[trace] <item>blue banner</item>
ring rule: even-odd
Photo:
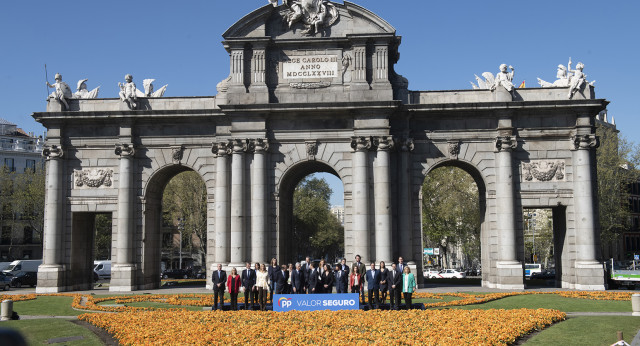
[[[355,294],[306,294],[284,295],[273,295],[273,311],[280,312],[285,312],[294,310],[301,311],[309,311],[328,310],[332,311],[349,310],[359,310],[359,296],[356,292]]]

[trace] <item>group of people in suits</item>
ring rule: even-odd
[[[245,308],[250,310],[257,302],[261,310],[266,310],[267,295],[273,300],[273,294],[306,294],[333,293],[335,287],[336,293],[346,293],[350,292],[359,294],[361,304],[366,304],[364,295],[365,285],[368,293],[368,305],[370,309],[376,308],[385,303],[388,292],[392,310],[400,309],[401,295],[403,293],[407,308],[411,308],[411,297],[417,287],[415,276],[411,272],[409,266],[405,264],[402,257],[388,269],[384,262],[380,262],[378,270],[374,262],[371,262],[369,271],[361,260],[361,256],[357,255],[351,269],[346,263],[346,258],[332,267],[323,260],[316,266],[307,256],[304,262],[286,265],[279,265],[274,257],[267,268],[264,263],[255,263],[253,270],[249,262],[239,275],[235,267],[228,277],[221,264],[217,264],[217,270],[213,271],[212,276],[214,295],[214,301],[213,310],[217,310],[220,301],[220,309],[224,303],[224,294],[227,289],[231,298],[231,310],[238,310],[237,299],[239,292],[244,292]]]

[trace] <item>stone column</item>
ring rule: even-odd
[[[576,252],[577,260],[584,263],[597,263],[596,248],[596,237],[595,230],[593,186],[591,156],[591,150],[597,148],[597,139],[595,135],[590,134],[572,137],[575,147],[574,158],[574,197],[576,228]]]
[[[589,290],[605,290],[604,271],[603,264],[598,260],[599,234],[597,225],[594,217],[595,207],[594,186],[595,182],[592,176],[595,164],[592,160],[592,152],[598,145],[597,137],[591,133],[577,135],[572,138],[574,146],[573,164],[574,174],[574,190],[575,250],[576,255],[574,281],[568,283],[569,288]],[[567,287],[567,283],[563,282],[562,286]]]
[[[390,263],[393,257],[392,219],[390,179],[390,156],[389,152],[394,146],[394,139],[390,136],[381,136],[374,139],[377,149],[377,157],[374,175],[374,184],[375,224],[375,234],[376,262],[385,261],[385,263]]]
[[[370,235],[369,222],[370,219],[369,210],[368,163],[368,152],[371,147],[371,142],[370,138],[361,136],[362,137],[353,137],[351,145],[355,152],[353,162],[353,191],[352,195],[353,203],[353,224],[354,244],[353,248],[356,255],[360,255],[365,263],[374,260],[370,257],[369,244],[369,239]]]
[[[399,218],[398,222],[399,246],[399,255],[409,261],[413,260],[411,237],[412,232],[411,193],[411,173],[409,168],[410,162],[410,153],[414,148],[414,143],[412,138],[408,138],[402,142],[401,148],[400,159],[399,189],[398,198],[398,212]]]
[[[214,143],[212,150],[217,156],[216,161],[216,174],[215,197],[215,254],[214,256],[216,264],[224,264],[229,263],[230,258],[228,245],[229,239],[230,211],[229,190],[228,186],[229,180],[229,173],[228,158],[231,153],[231,148],[229,142],[222,142],[218,143]]]
[[[230,235],[231,251],[230,262],[229,266],[243,267],[246,259],[244,250],[245,246],[245,185],[244,177],[245,155],[247,148],[247,140],[239,139],[234,139],[233,142],[231,179],[231,231]]]
[[[133,180],[133,163],[135,152],[132,144],[118,144],[115,149],[115,154],[120,156],[120,160],[118,190],[118,206],[116,256],[116,262],[113,266],[112,271],[112,278],[110,286],[110,291],[131,291],[135,289],[134,280],[135,267],[134,260],[134,216],[135,212]]]
[[[251,259],[253,263],[264,263],[267,259],[266,251],[267,241],[266,233],[267,228],[266,215],[267,202],[266,181],[266,157],[265,153],[268,149],[268,142],[264,139],[257,139],[252,142],[254,153],[254,159],[252,171],[252,204],[251,213],[252,217],[251,222]]]
[[[63,163],[62,158],[64,154],[61,146],[57,145],[46,145],[43,149],[43,155],[47,161],[46,195],[44,217],[44,226],[43,263],[39,268],[38,283],[36,289],[36,293],[55,293],[66,290],[63,282],[64,274],[64,266],[62,265],[63,243],[64,233],[62,227],[62,207],[63,199],[62,195],[63,187]]]
[[[517,141],[515,137],[511,136],[503,136],[496,139],[496,196],[497,218],[496,223],[500,235],[499,250],[499,259],[503,262],[517,262],[515,215],[515,201],[513,181],[513,173],[512,152],[517,146]]]
[[[496,221],[497,233],[499,237],[498,246],[498,259],[497,266],[498,276],[497,288],[506,289],[524,289],[522,264],[517,259],[517,244],[515,216],[516,211],[513,169],[513,160],[512,153],[517,147],[517,140],[515,136],[509,135],[497,136],[495,144],[496,150]]]

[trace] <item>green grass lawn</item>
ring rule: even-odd
[[[530,295],[514,296],[501,299],[482,304],[470,305],[450,308],[467,309],[511,309],[524,308],[535,309],[539,308],[554,309],[566,312],[631,312],[631,301],[610,301],[567,298],[556,295],[548,294],[544,295]]]
[[[608,316],[580,316],[569,318],[565,321],[556,324],[546,329],[526,341],[525,345],[610,345],[617,342],[617,331],[623,331],[625,341],[630,344],[633,339],[640,328],[640,317]]]
[[[59,319],[36,319],[34,320],[29,320],[9,321],[0,323],[0,327],[12,329],[19,331],[26,339],[29,345],[41,345],[46,344],[47,340],[56,338],[82,336],[83,340],[70,341],[59,344],[62,345],[102,345],[103,343],[92,332],[85,328],[75,324],[67,320]]]
[[[51,316],[76,316],[86,312],[73,310],[71,306],[73,301],[73,297],[48,297],[44,296],[31,300],[14,302],[14,311],[20,315]]]

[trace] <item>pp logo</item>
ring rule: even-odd
[[[291,298],[280,298],[278,301],[278,305],[282,308],[287,308],[291,306],[292,305]]]

